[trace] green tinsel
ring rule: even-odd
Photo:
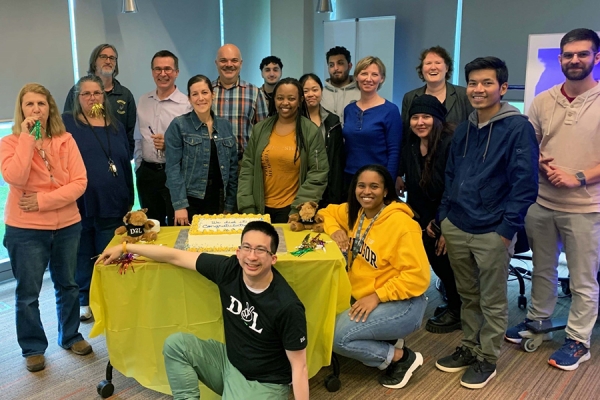
[[[40,120],[36,121],[33,127],[30,132],[30,136],[31,135],[35,134],[35,139],[38,140],[42,138],[42,134],[41,129],[42,131],[41,122],[39,121]]]

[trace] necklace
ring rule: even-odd
[[[366,238],[372,226],[378,217],[386,206],[385,203],[383,206],[373,218],[370,222],[362,236],[360,234],[364,220],[366,215],[363,209],[360,219],[359,224],[354,237],[351,244],[351,252],[352,257],[350,258],[348,263],[348,267],[351,268],[353,262],[360,252]]]

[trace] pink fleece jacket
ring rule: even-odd
[[[47,230],[56,230],[75,224],[81,220],[76,201],[85,191],[87,184],[86,170],[81,155],[73,138],[68,132],[44,142],[45,156],[51,167],[49,172],[41,156],[35,148],[35,137],[26,133],[18,135],[12,134],[3,138],[0,143],[0,166],[3,178],[9,185],[9,193],[6,204],[4,221],[7,225],[20,228]],[[33,212],[25,212],[19,208],[19,200],[23,195],[37,193],[39,211]]]

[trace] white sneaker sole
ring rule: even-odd
[[[412,376],[413,372],[423,364],[423,358],[420,352],[415,352],[416,358],[415,360],[404,376],[403,380],[397,384],[391,385],[383,384],[384,387],[394,389],[399,389],[404,387],[408,382]]]
[[[588,353],[587,353],[580,358],[576,363],[572,365],[564,366],[558,364],[551,359],[547,360],[550,365],[562,370],[571,371],[577,369],[580,363],[590,360],[591,356],[591,354],[589,350]]]
[[[486,386],[489,381],[496,376],[496,372],[494,369],[494,372],[489,376],[487,380],[481,383],[474,384],[466,383],[461,380],[460,384],[465,387],[471,389],[480,389]]]
[[[470,365],[463,366],[461,367],[453,367],[455,368],[450,367],[446,367],[436,362],[435,366],[440,370],[445,372],[454,373],[459,372],[468,368]]]

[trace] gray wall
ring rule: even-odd
[[[501,2],[494,0],[464,0],[461,45],[461,66],[479,56],[494,55],[506,61],[509,71],[509,84],[524,85],[525,80],[528,40],[528,34],[555,33],[563,33],[575,28],[583,27],[600,31],[600,19],[598,15],[600,4],[599,0],[574,0],[568,1],[550,0],[505,0]],[[523,101],[523,91],[509,91],[505,99]],[[465,83],[464,72],[460,71],[461,85]]]
[[[404,93],[417,87],[423,85],[415,70],[418,60],[419,53],[425,48],[435,45],[443,46],[452,54],[454,50],[455,20],[456,12],[456,1],[444,0],[381,0],[373,1],[351,0],[337,0],[337,6],[336,19],[343,19],[385,16],[396,16],[395,54],[394,77],[394,102],[400,105]],[[329,49],[323,49],[320,41],[321,48],[315,48],[315,60],[320,63],[325,63],[324,53]],[[322,71],[322,67],[314,66],[318,72]],[[322,38],[322,21],[321,23],[320,34]],[[315,38],[319,34],[315,28]]]
[[[79,65],[80,76],[84,76],[89,66],[89,55],[95,46],[104,42],[114,44],[119,53],[119,66],[120,72],[117,78],[122,84],[131,90],[137,102],[141,95],[155,88],[150,69],[151,58],[158,51],[164,49],[172,51],[179,59],[180,73],[177,82],[179,89],[186,93],[187,79],[200,72],[214,79],[217,75],[214,59],[220,44],[219,0],[206,0],[202,1],[188,0],[137,0],[138,14],[120,14],[122,0],[76,0],[76,22]]]
[[[0,81],[0,119],[13,119],[15,100],[21,87],[28,82],[39,82],[48,88],[55,98],[61,109],[69,86],[73,81],[71,47],[69,28],[68,5],[66,0],[0,0],[0,54],[2,54],[2,77]]]
[[[223,0],[224,10],[224,19],[225,43],[232,43],[239,47],[243,58],[243,64],[241,74],[241,78],[254,84],[260,87],[263,83],[259,67],[262,59],[270,54],[271,50],[271,27],[270,22],[271,18],[270,5],[270,0]],[[215,54],[211,57],[214,61]]]

